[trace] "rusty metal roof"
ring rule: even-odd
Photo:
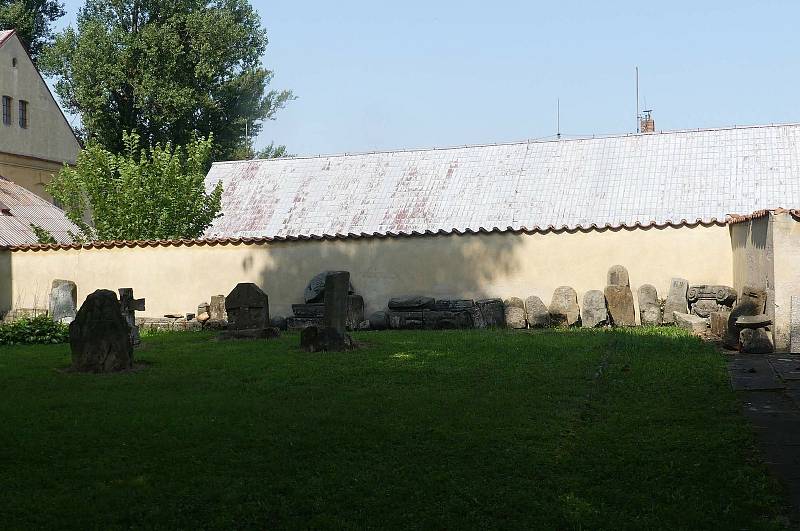
[[[683,131],[542,142],[528,141],[509,144],[215,163],[206,177],[206,187],[223,182],[223,214],[205,233],[206,238],[272,238],[372,236],[451,232],[568,230],[581,228],[722,223],[729,214],[800,205],[800,124]]]
[[[0,46],[2,46],[8,38],[15,34],[15,30],[3,30],[5,31],[0,31]]]
[[[29,224],[40,226],[51,233],[58,242],[67,243],[73,241],[68,232],[78,233],[79,229],[68,219],[63,211],[30,191],[0,176],[0,246],[11,246],[25,244],[36,244],[38,240]]]

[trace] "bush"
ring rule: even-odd
[[[56,322],[51,319],[47,316],[38,316],[31,318],[22,318],[13,322],[0,324],[0,345],[35,344],[46,344],[63,343],[68,342],[69,337],[68,326],[62,323]]]

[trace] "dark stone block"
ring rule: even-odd
[[[468,311],[459,311],[455,312],[449,311],[423,310],[422,315],[422,324],[424,329],[465,329],[473,327],[472,317]]]
[[[300,342],[301,349],[307,352],[336,351],[343,351],[353,349],[355,345],[348,334],[343,334],[332,328],[321,328],[314,326],[309,326],[301,331]]]
[[[69,325],[70,346],[72,354],[72,366],[76,371],[100,373],[121,371],[133,368],[133,347],[130,336],[130,327],[122,314],[120,305],[115,293],[109,290],[98,290],[88,296],[76,315],[75,320]]]
[[[394,329],[419,329],[423,328],[423,311],[389,311],[387,315],[389,328]]]
[[[290,317],[286,319],[287,323],[287,330],[301,330],[311,326],[323,327],[323,319],[320,317],[314,318],[294,317]]]
[[[369,324],[371,329],[376,330],[386,330],[389,326],[387,312],[381,311],[372,313],[369,318]]]
[[[364,321],[364,303],[362,295],[348,295],[347,300],[347,312],[346,325],[349,330],[354,330],[358,328],[360,323]]]
[[[316,317],[323,318],[325,307],[324,303],[309,303],[305,304],[292,304],[292,310],[295,317]]]
[[[424,309],[433,309],[435,304],[435,299],[423,296],[404,296],[402,297],[395,297],[391,298],[388,304],[388,308],[391,310],[404,311],[420,311]]]
[[[439,299],[434,302],[432,309],[440,311],[468,311],[475,307],[475,301],[471,299]]]
[[[325,284],[326,280],[329,275],[337,272],[333,271],[325,271],[314,276],[309,282],[304,292],[304,299],[306,303],[324,302]],[[348,284],[348,293],[351,294],[355,292],[352,284]]]
[[[476,301],[476,305],[480,310],[484,327],[493,328],[504,328],[506,324],[505,321],[505,311],[503,301],[498,298],[491,298]]]

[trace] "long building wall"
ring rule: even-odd
[[[237,282],[255,282],[269,294],[272,315],[290,315],[290,304],[302,301],[304,287],[311,277],[322,270],[348,270],[357,292],[364,296],[367,312],[384,309],[389,297],[406,294],[476,298],[538,295],[548,305],[555,287],[571,284],[581,297],[586,290],[605,288],[607,269],[617,263],[628,268],[634,293],[641,283],[655,284],[661,297],[665,297],[671,277],[680,276],[694,283],[732,284],[732,253],[728,227],[714,225],[693,227],[602,230],[525,234],[503,233],[489,234],[283,242],[263,244],[168,246],[126,248],[5,252],[0,258],[0,278],[11,278],[0,304],[19,308],[46,307],[52,279],[67,279],[77,282],[79,301],[98,288],[134,287],[136,296],[147,298],[146,316],[191,312],[214,294],[227,294]]]

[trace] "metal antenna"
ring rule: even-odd
[[[640,119],[641,119],[639,107],[639,70],[637,65],[635,68],[635,74],[636,96],[636,132],[640,134]]]
[[[557,98],[557,139],[561,139],[560,126],[560,98]]]

